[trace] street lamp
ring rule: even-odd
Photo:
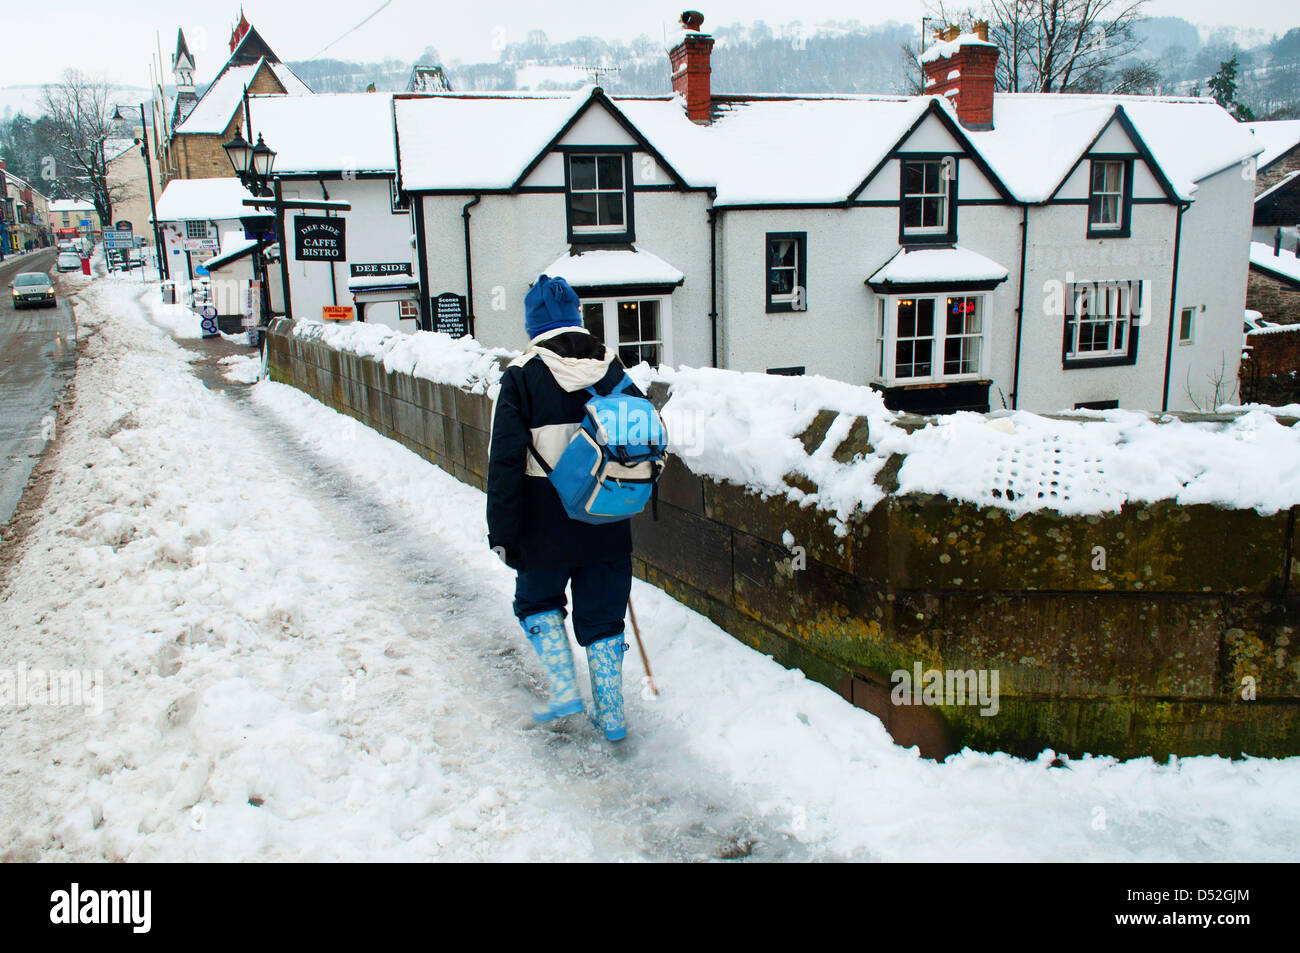
[[[268,146],[260,133],[256,145],[250,145],[237,128],[234,137],[222,146],[240,182],[256,197],[261,198],[278,194],[276,189],[271,188],[272,174],[277,153]],[[269,241],[268,234],[282,240],[282,218],[272,218],[269,223],[266,216],[245,216],[244,221],[246,235],[251,228],[258,235],[255,256],[255,264],[261,289],[261,321],[263,328],[270,322],[270,294],[268,270],[263,250]],[[284,296],[288,297],[288,279],[282,246],[281,251],[281,273]],[[251,118],[248,102],[248,92],[245,88],[244,98],[245,126],[252,136]],[[249,329],[250,343],[257,347],[257,333]]]
[[[237,130],[234,138],[222,146],[225,151],[232,166],[240,180],[256,197],[265,197],[271,195],[270,183],[277,153],[264,143],[263,137],[259,134],[257,144],[251,147]]]
[[[139,104],[142,138],[141,150],[145,161],[151,213],[152,226],[155,238],[156,264],[160,281],[169,278],[169,270],[163,248],[156,210],[155,194],[153,185],[151,161],[149,156],[148,127],[145,118],[144,102]],[[127,117],[123,115],[121,106],[117,105],[113,117],[115,121],[126,121]]]

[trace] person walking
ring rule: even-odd
[[[533,716],[540,723],[583,712],[566,626],[566,586],[571,587],[573,632],[588,658],[596,724],[612,742],[626,737],[623,695],[624,620],[632,581],[630,524],[627,520],[596,524],[571,519],[547,476],[583,420],[590,387],[603,396],[624,381],[625,371],[616,354],[583,327],[578,296],[564,279],[541,275],[525,297],[525,328],[530,340],[528,350],[505,369],[495,407],[490,440],[487,497],[489,544],[517,574],[513,609],[545,670],[550,692],[548,706]],[[643,396],[629,381],[624,392]]]

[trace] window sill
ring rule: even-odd
[[[1136,365],[1137,357],[1135,352],[1131,354],[1094,358],[1086,358],[1066,357],[1063,362],[1063,370],[1075,370],[1129,366]]]
[[[956,384],[967,384],[992,385],[992,380],[978,375],[967,375],[967,376],[917,380],[889,380],[876,378],[872,383],[878,386],[896,390],[927,390],[941,388]]]

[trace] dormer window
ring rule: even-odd
[[[1127,237],[1130,229],[1129,218],[1131,211],[1131,161],[1123,159],[1092,159],[1089,199],[1089,237]]]
[[[566,155],[566,183],[569,242],[597,242],[602,241],[629,242],[634,240],[631,192],[629,188],[631,155],[627,150],[572,151]]]
[[[900,240],[901,244],[938,243],[945,244],[956,241],[956,159],[950,156],[902,159]]]

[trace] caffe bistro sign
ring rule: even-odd
[[[296,238],[296,256],[298,260],[332,262],[345,260],[345,219],[299,215],[295,216],[294,223]]]

